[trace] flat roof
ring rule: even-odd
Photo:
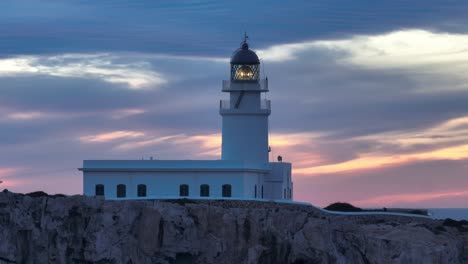
[[[84,160],[83,167],[78,170],[85,171],[245,171],[266,172],[270,172],[269,164],[265,164],[265,166],[257,165],[242,161],[224,160]]]

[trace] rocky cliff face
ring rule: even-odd
[[[426,263],[462,263],[466,260],[468,235],[462,227],[444,226],[442,221],[417,218],[392,216],[342,216],[330,215],[309,206],[260,202],[220,201],[106,201],[97,198],[78,196],[53,198],[48,196],[35,198],[3,191],[0,195],[0,263]]]

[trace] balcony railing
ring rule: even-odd
[[[262,100],[261,101],[260,109],[265,110],[271,110],[271,101],[269,100],[264,99]]]
[[[221,100],[220,103],[220,109],[227,110],[231,108],[230,104],[230,100]]]
[[[220,109],[223,110],[238,110],[240,109],[236,109],[231,105],[231,101],[229,100],[220,100]],[[264,99],[260,101],[260,110],[266,110],[270,111],[271,109],[271,101],[269,100]],[[250,110],[249,108],[248,110]]]
[[[262,79],[257,82],[257,81],[248,82],[250,81],[239,81],[223,80],[222,85],[222,91],[225,92],[233,91],[248,90],[253,91],[258,90],[262,92],[267,92],[268,90],[268,79]]]

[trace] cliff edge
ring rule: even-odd
[[[35,197],[3,191],[0,195],[0,263],[218,263],[414,263],[468,263],[468,237],[467,226],[446,225],[444,221],[413,217],[378,215],[350,216],[332,215],[310,206],[302,205],[247,201],[171,200],[161,201],[106,201],[99,198],[80,196],[56,197],[47,196]]]

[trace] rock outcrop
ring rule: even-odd
[[[349,216],[331,215],[310,206],[264,202],[190,200],[146,201],[107,201],[98,198],[81,196],[57,197],[44,196],[32,197],[3,191],[0,195],[0,263],[223,263],[426,263],[462,263],[466,262],[468,234],[464,226],[443,225],[443,221],[409,217],[373,215],[361,216]]]

